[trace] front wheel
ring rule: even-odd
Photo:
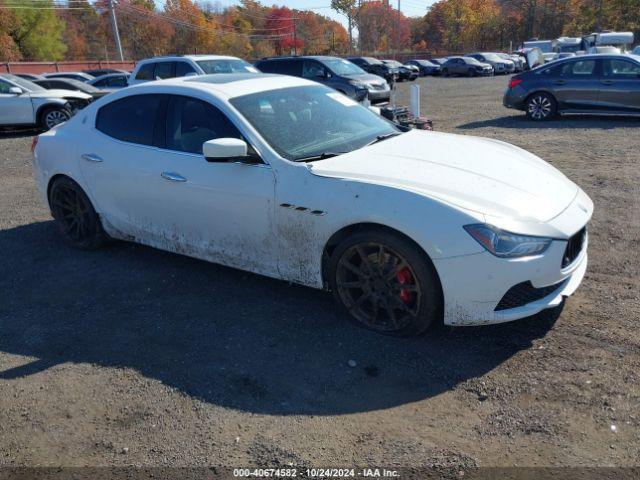
[[[50,107],[43,111],[41,116],[40,125],[44,130],[49,130],[55,126],[68,120],[71,118],[71,113],[66,108],[62,107]]]
[[[474,69],[469,69],[468,72],[468,76],[471,77],[475,77],[476,75],[476,70]]]
[[[544,121],[553,118],[557,113],[557,103],[553,97],[546,93],[536,93],[529,98],[526,105],[526,114],[529,119],[536,121]]]
[[[60,177],[54,181],[50,189],[49,198],[50,208],[59,232],[66,243],[75,248],[86,250],[90,250],[98,248],[104,244],[108,238],[102,227],[100,220],[89,199],[80,186],[74,181],[67,177]]]
[[[369,230],[354,234],[337,246],[331,257],[329,271],[331,288],[336,299],[345,307],[353,321],[360,326],[388,335],[399,336],[414,336],[422,333],[442,316],[442,297],[439,279],[431,261],[416,245],[398,235],[383,231]]]
[[[443,69],[441,74],[442,74],[443,77],[447,77],[449,76],[449,72],[447,68]]]

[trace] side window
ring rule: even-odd
[[[258,68],[261,72],[266,73],[275,73],[275,62],[263,61],[256,63],[256,68]]]
[[[640,75],[640,65],[626,60],[616,59],[604,60],[604,76],[613,77],[623,79],[637,79]]]
[[[0,80],[0,94],[8,94],[11,87],[13,87],[13,85],[1,79]]]
[[[165,95],[157,94],[128,96],[112,102],[99,109],[96,120],[96,128],[105,134],[119,140],[136,144],[149,145],[154,145],[154,126],[159,108]]]
[[[107,85],[107,79],[103,79],[99,81],[94,83],[93,85],[96,87],[103,87]]]
[[[176,62],[159,62],[155,64],[154,78],[155,80],[162,79],[175,78],[175,70]]]
[[[326,69],[320,62],[313,60],[304,60],[303,64],[303,68],[302,77],[309,79],[313,79],[324,78],[326,75]]]
[[[275,66],[274,73],[278,73],[286,75],[297,76],[299,77],[302,76],[302,61],[298,60],[286,60],[274,62]]]
[[[119,87],[125,87],[128,85],[126,79],[126,77],[119,76],[117,77],[112,77],[107,80],[107,84],[110,86]]]
[[[175,76],[178,77],[183,77],[190,73],[195,73],[195,70],[189,63],[182,61],[176,63],[176,69]]]
[[[569,62],[563,65],[562,72],[562,76],[583,77],[591,76],[595,73],[596,62],[595,60],[584,60],[580,61]]]
[[[147,63],[140,68],[135,78],[138,80],[154,80],[154,67],[155,67],[154,63]]]
[[[208,103],[197,99],[181,96],[171,96],[167,108],[166,137],[166,148],[190,153],[201,154],[203,143],[212,139],[233,137],[241,139],[242,135],[220,110]]]

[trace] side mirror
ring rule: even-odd
[[[10,87],[9,89],[9,93],[12,94],[16,95],[20,95],[24,93],[22,89],[19,87]]]
[[[220,138],[207,141],[203,145],[203,152],[205,159],[209,162],[223,162],[247,157],[248,146],[246,142],[240,139],[234,138]]]

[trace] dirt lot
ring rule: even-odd
[[[438,130],[496,138],[517,144],[546,159],[579,184],[593,199],[597,208],[591,225],[590,267],[583,285],[561,310],[503,326],[442,329],[420,339],[403,340],[387,338],[350,326],[327,294],[136,245],[119,243],[93,253],[70,250],[59,241],[46,208],[39,203],[30,173],[29,135],[2,135],[0,141],[0,465],[278,466],[291,463],[304,466],[469,466],[638,465],[640,456],[640,148],[638,119],[575,118],[535,124],[500,105],[506,78],[422,80],[424,109],[432,117]],[[408,85],[402,84],[400,98],[408,99]]]

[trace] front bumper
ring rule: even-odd
[[[509,259],[496,257],[486,251],[472,254],[432,260],[441,280],[444,299],[444,323],[448,325],[478,325],[500,323],[527,317],[560,304],[564,298],[574,293],[584,277],[588,261],[588,237],[583,230],[589,221],[593,212],[593,203],[585,193],[578,189],[575,198],[560,214],[541,225],[537,222],[531,225],[539,235],[554,238],[545,252],[536,256]],[[504,300],[513,287],[526,283],[538,293],[544,289],[544,295],[526,297],[526,301],[517,301],[505,304]],[[514,225],[511,231],[527,231],[526,227]],[[497,224],[498,218],[486,217],[487,223]],[[575,238],[581,238],[580,248],[576,249]]]
[[[566,241],[554,241],[547,251],[541,256],[519,259],[500,259],[487,252],[471,255],[435,260],[434,263],[441,279],[445,300],[444,324],[455,326],[464,326],[502,323],[531,316],[545,309],[554,307],[560,304],[564,298],[573,294],[580,284],[586,272],[588,260],[586,242],[581,253],[575,261],[566,268],[562,269],[561,264]],[[536,288],[558,285],[558,287],[542,298],[515,308],[497,309],[503,296],[515,285],[528,281]]]
[[[378,102],[389,101],[391,92],[389,88],[380,90],[376,89],[368,89],[368,97],[371,102]]]

